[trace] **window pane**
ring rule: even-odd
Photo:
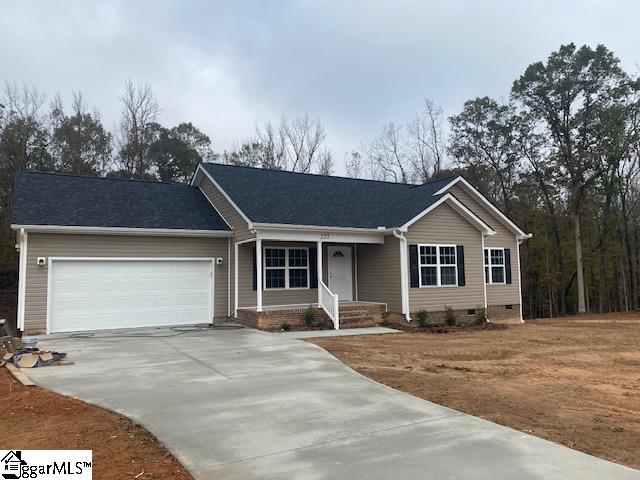
[[[307,255],[307,249],[289,249],[289,267],[306,267],[308,262]]]
[[[504,268],[502,267],[491,267],[492,269],[492,282],[495,283],[503,283],[504,281]]]
[[[490,283],[489,271],[489,267],[487,266],[486,265],[484,269],[485,273],[485,283]]]
[[[307,269],[289,269],[289,288],[307,288]]]
[[[421,281],[423,286],[433,286],[437,285],[437,267],[421,267]]]
[[[420,263],[424,265],[437,265],[437,255],[435,246],[420,246]]]
[[[265,288],[285,288],[285,269],[267,269],[265,272]]]
[[[285,249],[273,248],[265,248],[265,267],[285,267]]]
[[[456,247],[440,247],[440,263],[443,265],[456,265]]]
[[[504,263],[504,251],[500,249],[492,249],[491,252],[491,264],[494,265],[503,265]]]
[[[441,267],[441,285],[456,285],[456,267]]]

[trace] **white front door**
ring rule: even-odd
[[[352,272],[351,246],[327,246],[328,262],[328,285],[330,290],[338,296],[339,301],[352,301]]]

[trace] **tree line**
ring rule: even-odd
[[[481,97],[466,101],[461,111],[446,119],[441,108],[431,99],[427,99],[414,117],[403,123],[388,122],[370,142],[344,155],[347,176],[407,183],[419,183],[461,173],[498,207],[534,237],[523,244],[521,251],[524,312],[529,317],[553,316],[576,313],[638,310],[639,304],[640,267],[638,253],[640,242],[640,80],[622,69],[619,59],[603,45],[578,47],[568,44],[551,53],[546,60],[530,64],[505,94],[506,100]],[[272,166],[269,162],[261,163],[259,156],[250,161],[241,154],[225,159],[233,163]],[[264,147],[263,138],[259,133],[254,140],[240,146],[239,153],[244,151],[249,143]]]
[[[544,59],[528,66],[501,100],[485,97],[466,100],[461,111],[447,118],[434,100],[427,98],[413,117],[402,123],[388,122],[372,140],[344,154],[346,176],[409,183],[420,183],[460,173],[525,230],[535,235],[521,247],[524,312],[529,317],[552,316],[574,313],[636,310],[639,306],[640,265],[637,251],[640,239],[640,80],[622,69],[619,59],[603,45],[578,47],[568,43]],[[204,160],[266,168],[332,175],[335,167],[332,153],[324,146],[326,132],[322,122],[307,115],[255,124],[252,133],[225,152],[214,153],[209,137],[188,122],[167,129],[158,123],[159,105],[148,86],[127,83],[121,99],[122,117],[113,132],[104,128],[98,111],[88,109],[81,94],[75,92],[70,112],[66,112],[58,95],[46,107],[43,93],[9,84],[0,103],[0,173],[3,261],[16,263],[12,235],[8,230],[11,184],[16,171],[24,169],[188,182],[198,162]]]

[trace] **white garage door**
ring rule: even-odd
[[[213,283],[211,259],[168,260],[156,259],[135,260],[121,259],[81,260],[51,259],[48,305],[48,332],[63,332],[106,329],[208,323],[212,316]]]

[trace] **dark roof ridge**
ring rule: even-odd
[[[70,174],[58,172],[50,172],[35,170],[21,170],[15,173],[18,174],[25,174],[23,173],[32,174],[47,175],[65,177],[84,178],[91,179],[112,180],[128,182],[134,182],[160,184],[165,185],[182,186],[196,188],[198,188],[187,183],[171,182],[147,179],[131,179],[116,177],[93,175]]]
[[[361,178],[350,177],[338,175],[328,175],[306,172],[298,172],[287,170],[271,168],[254,167],[245,165],[237,165],[218,162],[201,162],[205,165],[216,165],[228,167],[242,168],[246,169],[288,173],[293,174],[329,178],[334,178],[357,181],[371,182],[398,185],[404,185],[412,187],[419,187],[448,179],[456,178],[460,175],[450,175],[439,179],[417,184],[415,183],[407,183]]]

